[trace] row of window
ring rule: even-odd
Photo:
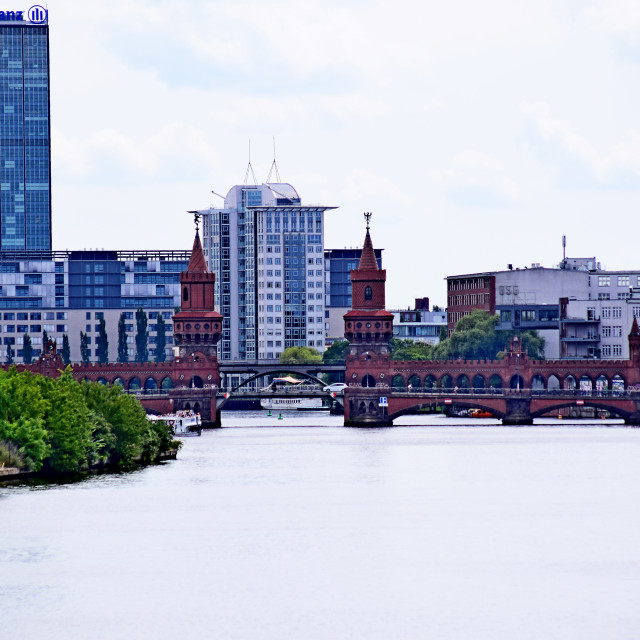
[[[627,275],[617,275],[617,287],[629,287],[631,284],[631,276]],[[608,275],[599,275],[598,278],[598,287],[607,287],[611,286],[611,282],[612,276]],[[640,275],[636,276],[633,276],[635,280],[634,286],[640,286]]]
[[[457,306],[467,306],[479,304],[490,304],[490,294],[486,293],[481,294],[474,294],[456,295],[448,296],[448,303],[450,307]]]
[[[448,281],[448,290],[459,290],[480,289],[489,287],[489,277],[479,278],[468,278]]]
[[[622,346],[619,344],[615,344],[613,345],[602,345],[601,349],[601,353],[602,357],[621,356],[622,354]]]

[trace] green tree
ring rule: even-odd
[[[129,361],[128,352],[127,335],[126,330],[125,315],[123,311],[120,316],[118,324],[118,352],[117,361],[121,363],[125,363]]]
[[[61,357],[65,365],[69,365],[71,362],[71,356],[69,339],[67,334],[63,334],[62,349]]]
[[[32,364],[33,360],[33,348],[31,339],[29,335],[25,334],[23,341],[23,347],[22,351],[24,364]]]
[[[10,365],[14,363],[14,351],[11,344],[9,344],[8,346],[7,344],[7,349],[6,364]]]
[[[88,344],[88,338],[87,334],[81,331],[80,334],[80,348],[81,358],[82,362],[86,364],[89,363],[90,357],[90,350]]]
[[[501,357],[506,349],[511,338],[518,335],[531,358],[537,358],[544,357],[544,339],[538,335],[536,331],[497,331],[498,316],[485,311],[476,309],[460,320],[451,336],[434,346],[434,358],[439,359],[495,359]]]
[[[43,352],[46,352],[46,346],[49,339],[48,334],[46,330],[43,330],[42,334],[42,338]]]
[[[431,359],[433,350],[432,346],[428,344],[414,341],[409,339],[392,338],[390,341],[390,355],[392,360],[426,360]]]
[[[166,349],[166,325],[161,313],[158,311],[157,318],[157,329],[155,353],[155,362],[164,362],[166,358],[165,347]]]
[[[100,318],[99,323],[99,328],[98,332],[97,343],[98,359],[99,363],[108,363],[109,359],[108,350],[109,346],[107,333],[106,330],[106,324],[104,318]]]
[[[135,339],[136,347],[135,362],[147,362],[149,358],[148,351],[148,321],[146,312],[140,307],[136,312],[135,316],[136,320],[136,334]]]
[[[323,352],[322,357],[324,363],[339,363],[346,362],[346,359],[350,343],[346,340],[338,340],[334,342]]]
[[[305,346],[300,346],[296,347],[290,347],[284,350],[280,355],[279,361],[283,364],[295,364],[318,363],[322,363],[322,354],[314,348]]]
[[[441,307],[439,305],[435,304],[434,304],[432,308],[432,311],[435,312],[439,312],[441,311]]]
[[[439,336],[439,342],[442,342],[448,338],[448,329],[446,325],[442,325],[440,329]]]

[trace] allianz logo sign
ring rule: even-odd
[[[40,5],[34,5],[26,12],[27,20],[33,24],[42,24],[47,22],[48,12],[45,8]],[[0,11],[0,22],[5,21],[20,22],[25,20],[25,11]]]

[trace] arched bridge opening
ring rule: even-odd
[[[268,370],[255,373],[231,389],[232,392],[246,386],[252,382],[260,378],[271,375],[282,377],[288,374],[281,371],[283,370]],[[290,375],[298,376],[311,381],[314,383],[325,386],[325,382],[318,377],[310,373],[301,371],[291,371]]]

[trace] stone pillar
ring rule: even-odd
[[[531,398],[527,395],[515,395],[505,397],[506,410],[505,415],[502,420],[503,425],[529,425],[533,424],[533,420],[531,416],[530,408]]]
[[[371,427],[392,426],[393,423],[388,414],[388,407],[379,407],[380,393],[375,389],[360,388],[356,390],[345,390],[344,405],[344,425],[358,427]]]

